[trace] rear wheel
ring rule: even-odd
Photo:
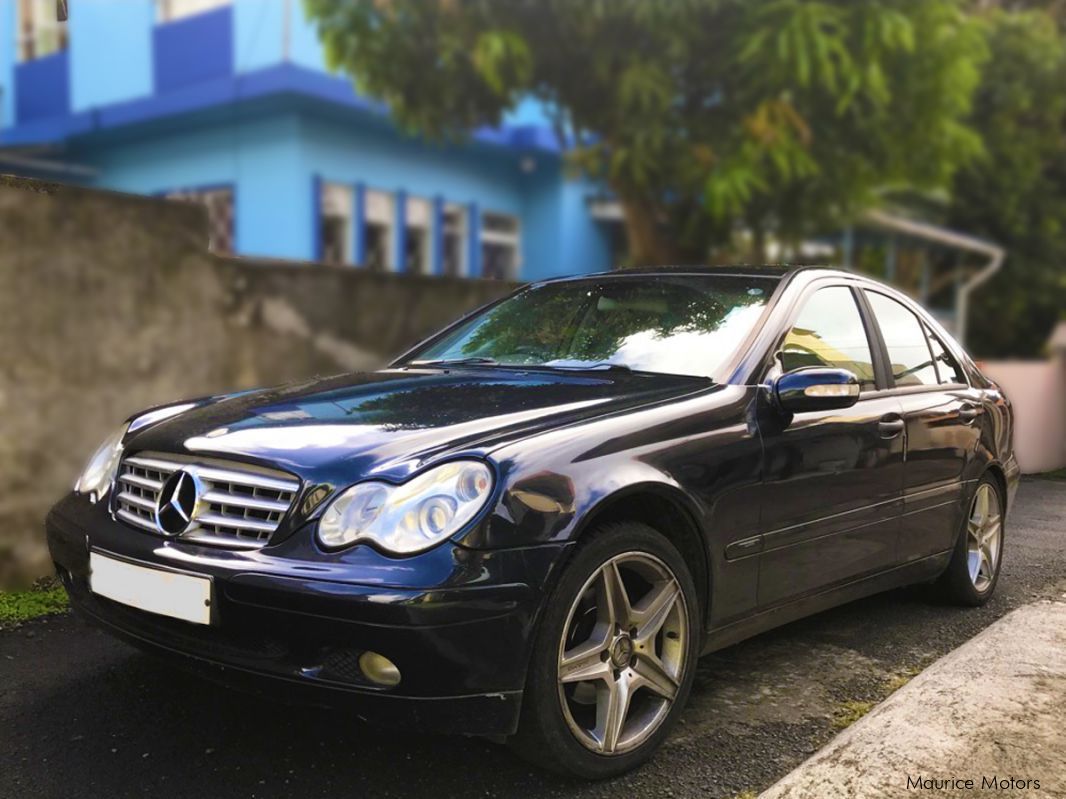
[[[549,769],[596,780],[617,775],[646,761],[670,731],[690,691],[698,649],[699,613],[694,584],[682,557],[667,539],[642,523],[620,523],[599,528],[574,554],[550,599],[535,644],[519,732],[510,743],[519,754]]]
[[[1002,494],[994,477],[987,475],[978,484],[963,529],[958,537],[953,555],[948,567],[941,579],[941,585],[945,595],[950,601],[971,606],[982,606],[992,595],[1000,573],[1004,535]]]

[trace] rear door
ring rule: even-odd
[[[969,458],[973,457],[979,437],[978,418],[983,411],[979,394],[968,385],[965,373],[949,351],[915,312],[898,299],[876,289],[866,289],[864,293],[876,322],[886,355],[892,394],[900,403],[905,424],[906,452],[903,485],[904,514],[900,529],[900,552],[902,562],[912,561],[950,549],[962,520],[966,492],[963,478]]]
[[[896,563],[904,461],[903,428],[899,398],[885,394],[883,370],[876,368],[876,340],[857,289],[849,285],[819,285],[802,299],[779,347],[775,371],[786,372],[809,366],[827,366],[848,369],[862,381],[859,402],[845,410],[800,413],[783,420],[775,410],[760,425],[764,448],[764,481],[762,485],[760,527],[762,531],[758,602],[764,608],[892,567]]]

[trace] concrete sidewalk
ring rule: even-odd
[[[1066,602],[1044,602],[1019,608],[935,663],[761,795],[761,799],[829,799],[847,797],[862,799],[914,796],[1017,797],[1066,797]]]

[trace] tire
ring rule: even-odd
[[[523,758],[557,773],[593,780],[609,778],[631,770],[649,759],[673,728],[690,692],[699,651],[701,623],[697,592],[690,573],[678,550],[662,535],[645,524],[624,521],[596,528],[579,544],[549,598],[534,643],[519,729],[507,743]],[[620,617],[629,620],[625,630],[615,623]],[[621,717],[622,724],[607,724],[608,720]]]
[[[947,601],[959,605],[977,607],[985,604],[993,594],[1001,571],[1004,536],[1003,492],[993,476],[986,474],[979,482],[956,540],[956,544],[949,564],[939,580],[940,592]]]

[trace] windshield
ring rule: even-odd
[[[777,283],[777,278],[701,275],[653,276],[553,283],[527,289],[466,321],[441,339],[413,355],[406,363],[417,364],[463,361],[473,365],[534,366],[579,369],[622,367],[634,370],[713,378],[754,326]]]

